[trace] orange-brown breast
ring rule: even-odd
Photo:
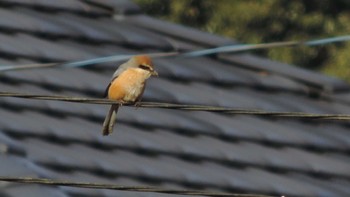
[[[108,98],[112,100],[122,101],[127,102],[134,102],[143,92],[145,81],[149,76],[144,73],[144,71],[140,71],[139,69],[135,68],[129,68],[122,73],[116,78],[112,81],[108,91]]]

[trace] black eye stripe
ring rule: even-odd
[[[149,71],[152,69],[148,66],[143,65],[139,65],[139,68],[146,70],[150,70]]]

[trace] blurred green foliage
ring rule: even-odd
[[[205,31],[230,37],[244,43],[258,43],[284,41],[304,40],[322,38],[350,34],[350,1],[344,0],[135,0],[145,11],[147,14],[189,26],[201,29]],[[350,45],[347,41],[343,43],[333,44],[315,47],[289,47],[255,51],[257,54],[268,57],[272,59],[324,72],[344,79],[350,82]]]

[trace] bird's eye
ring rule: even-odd
[[[143,65],[139,65],[139,69],[140,67],[141,69],[151,71],[151,68],[148,66]]]

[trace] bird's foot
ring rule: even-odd
[[[118,103],[119,107],[123,106],[126,102],[122,100],[117,101],[120,103]]]
[[[138,102],[135,102],[134,106],[136,107],[137,110],[141,105],[141,102],[140,101],[136,101]]]

